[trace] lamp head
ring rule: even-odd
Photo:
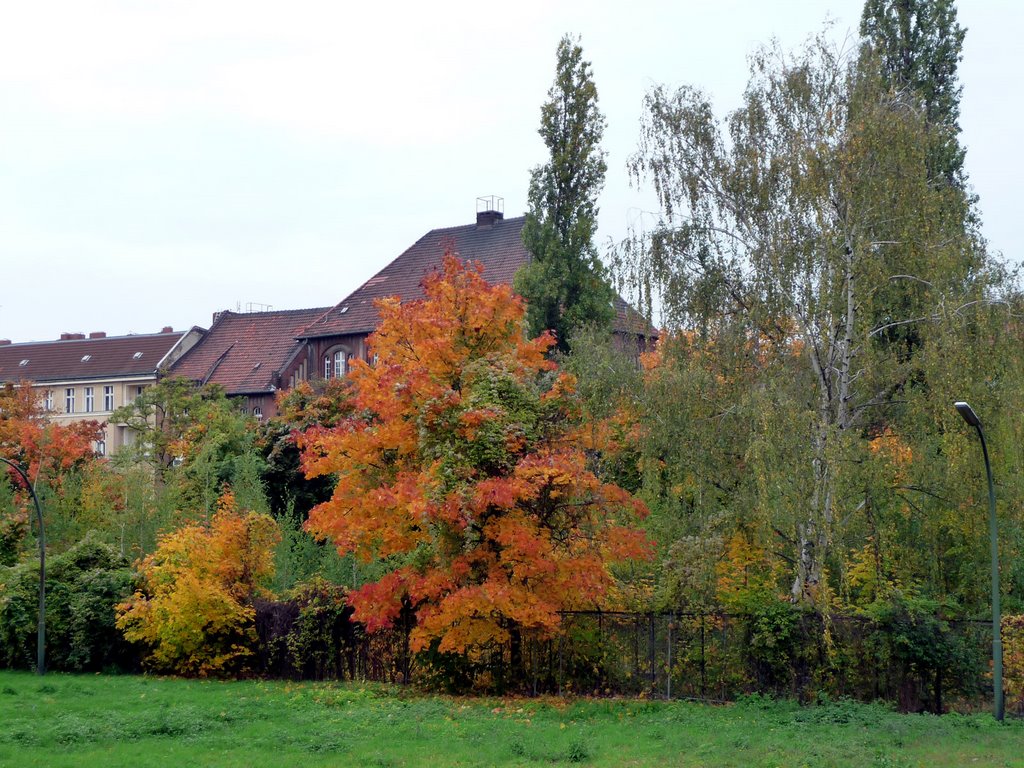
[[[954,403],[954,406],[958,412],[968,425],[978,428],[982,425],[979,418],[968,403],[960,401]]]

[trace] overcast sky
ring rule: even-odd
[[[643,93],[654,83],[695,84],[711,94],[720,115],[737,105],[746,80],[746,55],[774,36],[791,49],[832,19],[831,37],[853,44],[862,4],[859,0],[718,0],[714,2],[447,2],[431,3],[70,1],[6,3],[0,25],[0,337],[20,341],[52,339],[64,331],[138,333],[209,324],[213,311],[258,303],[282,309],[333,305],[430,229],[473,222],[478,195],[502,195],[507,217],[525,212],[529,169],[546,159],[537,131],[540,106],[553,79],[556,45],[564,33],[580,34],[607,119],[608,176],[601,204],[599,243],[620,239],[649,197],[630,191],[624,165],[635,146]],[[1024,4],[1007,0],[960,0],[959,20],[968,30],[960,72],[964,91],[961,121],[971,184],[980,196],[984,235],[1014,264],[1022,258],[1014,227],[1022,169],[1020,86],[1014,66],[1024,22]]]

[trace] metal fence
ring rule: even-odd
[[[891,701],[905,711],[944,711],[952,702],[982,701],[993,694],[990,672],[991,624],[981,620],[943,620],[935,622],[937,637],[919,636],[920,647],[910,647],[905,636],[863,618],[802,612],[789,615],[784,632],[757,623],[764,618],[722,613],[563,612],[563,631],[554,639],[521,634],[518,642],[490,647],[472,660],[428,653],[415,656],[409,652],[410,615],[391,630],[369,634],[351,620],[351,609],[300,617],[298,609],[279,603],[270,603],[257,610],[257,629],[260,636],[258,665],[260,674],[292,678],[372,680],[504,693],[618,695],[726,701],[751,693],[778,695],[806,701],[822,696]]]

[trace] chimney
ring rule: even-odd
[[[485,226],[491,226],[503,220],[504,198],[492,195],[490,196],[478,197],[476,200],[476,222],[478,227]]]
[[[106,332],[101,331],[89,332],[89,339],[100,339],[106,337]]]
[[[213,312],[212,317],[212,321],[211,326],[217,322],[220,318],[227,310],[221,310]]]
[[[80,340],[85,339],[85,333],[73,333],[65,332],[60,335],[60,340],[64,341],[71,340]]]
[[[3,346],[12,344],[12,341],[9,339],[0,339],[0,346]]]
[[[167,334],[168,333],[173,333],[173,327],[171,326],[164,326],[161,331],[161,333]]]

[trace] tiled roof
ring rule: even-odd
[[[425,275],[441,268],[443,257],[447,252],[456,253],[461,259],[480,262],[483,268],[483,276],[488,282],[511,284],[516,271],[529,261],[529,255],[522,243],[521,232],[526,217],[517,217],[486,225],[475,224],[432,230],[342,301],[322,314],[301,333],[304,338],[373,332],[378,325],[379,317],[374,300],[397,295],[404,301],[423,298],[421,282]]]
[[[301,331],[311,322],[325,313],[325,307],[306,309],[248,313],[222,312],[204,338],[172,366],[170,375],[183,377],[203,383],[212,382],[221,385],[228,394],[267,392],[281,386],[279,376],[281,371],[303,344],[297,338]]]
[[[404,301],[424,298],[421,283],[424,275],[441,268],[443,257],[448,252],[456,253],[463,260],[479,262],[483,268],[483,277],[490,283],[511,284],[517,271],[531,259],[522,242],[522,231],[526,217],[516,217],[491,224],[475,224],[432,230],[350,295],[315,320],[299,334],[307,338],[373,332],[379,323],[379,316],[374,303],[378,299],[397,295]],[[620,297],[616,295],[614,331],[656,337],[658,332],[634,309]]]
[[[38,382],[154,375],[161,361],[183,336],[184,332],[162,332],[157,334],[149,334],[22,343],[0,345],[0,381],[29,381]]]

